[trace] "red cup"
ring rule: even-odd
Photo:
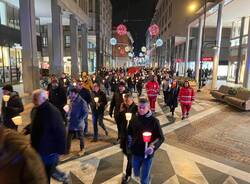
[[[143,135],[143,139],[145,143],[149,143],[151,139],[152,133],[150,132],[144,132]]]

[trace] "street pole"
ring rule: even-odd
[[[206,20],[206,16],[207,4],[207,0],[205,0],[204,9],[204,20],[203,24],[202,39],[202,43],[200,62],[199,78],[199,87],[198,92],[200,92],[202,85],[202,72],[203,60],[202,62],[204,51],[204,46],[205,36]]]
[[[185,59],[184,74],[185,78],[187,75],[188,66],[189,58],[189,49],[190,35],[190,25],[188,25],[187,29],[186,44]]]

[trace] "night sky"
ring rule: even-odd
[[[138,56],[142,46],[145,46],[146,40],[145,34],[149,26],[154,13],[156,4],[158,0],[111,0],[111,2],[113,6],[113,26],[116,26],[122,23],[126,25],[128,29],[131,33],[135,43],[134,44],[135,49],[134,50],[135,54]]]

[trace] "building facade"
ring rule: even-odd
[[[111,0],[89,0],[89,13],[90,21],[88,33],[88,55],[89,70],[90,72],[94,72],[98,67],[99,66],[112,67],[112,48],[109,42],[111,38],[112,34],[112,5],[110,1]]]
[[[87,70],[87,39],[83,38],[87,36],[87,31],[83,28],[88,26],[88,0],[21,0],[17,1],[1,0],[0,3],[0,30],[1,34],[0,39],[0,85],[4,83],[9,83],[14,84],[23,81],[24,91],[29,93],[40,87],[39,84],[41,69],[49,69],[50,74],[55,74],[60,75],[63,71],[77,76],[81,70]],[[68,66],[67,62],[71,63]]]

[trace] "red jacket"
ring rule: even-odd
[[[190,87],[186,88],[184,87],[183,86],[180,90],[178,97],[180,104],[189,105],[193,104],[192,103],[193,100],[194,102],[194,90]]]
[[[148,96],[151,97],[157,97],[159,90],[159,86],[158,82],[154,81],[148,81],[145,87],[146,87],[147,93]]]

